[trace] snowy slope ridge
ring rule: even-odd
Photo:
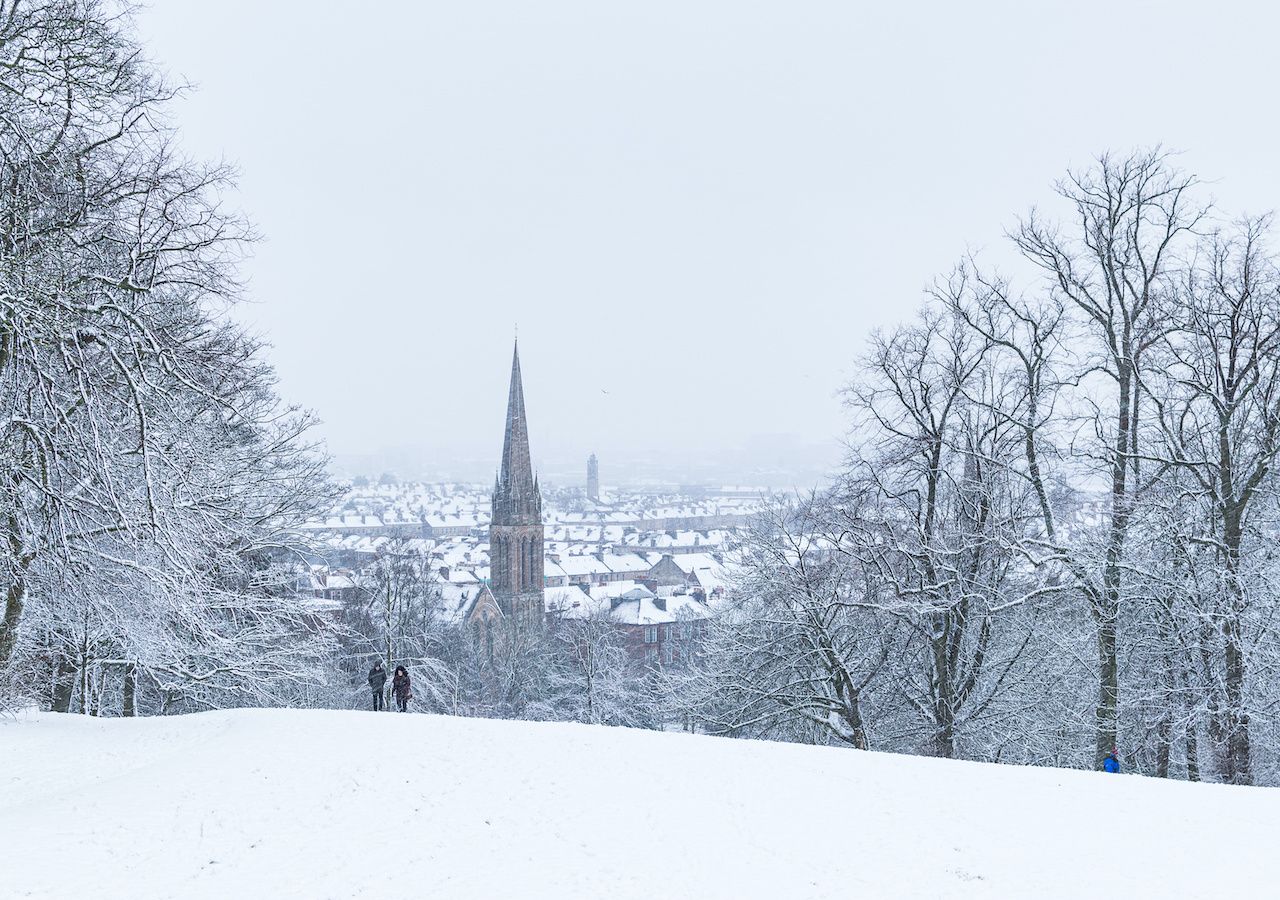
[[[1280,873],[1273,842],[1280,830],[1280,792],[1051,769],[1031,769],[597,727],[332,711],[244,710],[126,721],[35,713],[0,723],[0,894],[7,898],[581,898],[1126,897],[1274,896]]]

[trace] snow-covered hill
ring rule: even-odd
[[[0,894],[6,897],[181,898],[515,898],[1102,897],[1273,897],[1280,881],[1280,792],[1058,770],[1028,769],[618,729],[353,712],[246,710],[157,719],[102,720],[44,714],[0,722]]]

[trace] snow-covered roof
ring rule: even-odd
[[[633,598],[626,596],[619,599],[611,610],[611,618],[620,624],[639,625],[662,624],[684,620],[708,618],[711,613],[706,606],[690,596],[672,597],[664,600],[651,595],[647,597],[637,596]]]
[[[691,575],[698,569],[707,569],[716,567],[720,565],[716,559],[708,554],[697,553],[677,554],[671,556],[672,561],[685,573]]]
[[[567,555],[560,558],[559,565],[562,571],[569,576],[576,576],[596,574],[610,574],[612,570],[602,561],[594,556],[584,555]]]
[[[569,618],[580,618],[599,612],[607,612],[612,620],[621,625],[639,625],[662,624],[683,620],[707,618],[710,614],[709,608],[690,596],[661,598],[634,582],[618,582],[592,587],[590,595],[573,586],[547,589],[545,597],[547,610]]]
[[[602,554],[602,561],[610,571],[615,573],[647,571],[652,566],[646,559],[634,553],[610,554]]]

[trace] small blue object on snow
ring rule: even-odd
[[[1104,760],[1103,768],[1106,773],[1119,773],[1120,769],[1118,761],[1114,756],[1108,755]]]

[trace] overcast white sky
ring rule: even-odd
[[[910,315],[926,282],[968,249],[998,249],[1004,226],[1047,192],[1064,168],[1103,150],[1159,142],[1184,151],[1185,167],[1216,180],[1214,194],[1231,208],[1260,211],[1280,204],[1275,115],[1277,14],[1266,3],[918,3],[540,0],[351,3],[155,0],[139,21],[151,53],[167,70],[199,86],[177,109],[185,146],[195,155],[224,157],[240,167],[240,203],[266,236],[248,267],[253,304],[239,313],[269,338],[286,397],[318,410],[330,448],[345,455],[400,447],[436,459],[498,456],[512,332],[519,325],[533,449],[544,465],[587,456],[739,458],[743,447],[830,446],[844,431],[837,391],[871,328]]]

